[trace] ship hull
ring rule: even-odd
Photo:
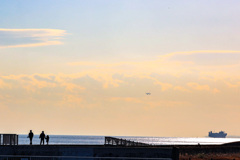
[[[218,138],[224,138],[228,135],[225,133],[209,133],[209,137]]]

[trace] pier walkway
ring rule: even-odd
[[[94,159],[103,160],[115,160],[120,159],[125,160],[129,159],[130,160],[136,159],[137,160],[142,159],[157,160],[178,160],[178,155],[179,155],[173,147],[163,147],[143,146],[139,147],[133,146],[116,146],[94,145],[0,145],[0,160],[77,160],[88,159],[96,160]]]

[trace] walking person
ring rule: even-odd
[[[44,132],[43,130],[39,137],[40,139],[40,146],[43,142],[43,146],[44,144],[45,135]]]
[[[30,131],[27,138],[31,139],[30,140],[30,145],[32,145],[32,140],[34,135],[31,129]]]
[[[46,142],[48,146],[49,140],[49,135],[47,135],[45,139],[46,139]]]

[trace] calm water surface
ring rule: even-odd
[[[115,137],[130,140],[137,142],[141,142],[150,144],[159,145],[183,145],[187,144],[190,145],[194,145],[199,143],[203,145],[204,144],[220,144],[232,142],[240,141],[240,138],[208,138],[210,137],[202,138],[181,137],[143,137],[123,136],[125,137],[117,136]],[[106,136],[91,136],[73,135],[75,136],[69,135],[50,135],[50,139],[49,144],[70,144],[99,145],[103,145],[104,143],[104,137]],[[29,144],[29,140],[26,135],[19,135],[19,144]],[[33,144],[39,144],[40,142],[39,135],[34,135],[33,142]]]

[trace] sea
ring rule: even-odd
[[[240,141],[240,137],[232,138],[220,138],[200,137],[148,137],[128,136],[112,136],[112,137],[125,139],[137,142],[145,143],[153,145],[195,145],[199,144],[202,145],[221,144]],[[104,144],[105,136],[99,136],[93,135],[95,136],[87,135],[49,135],[50,139],[48,144],[54,144],[54,145],[58,144],[75,145],[102,145]],[[29,144],[29,138],[27,138],[27,135],[19,135],[19,145]],[[33,140],[33,145],[36,144],[40,144],[40,142],[39,135],[34,135]]]

